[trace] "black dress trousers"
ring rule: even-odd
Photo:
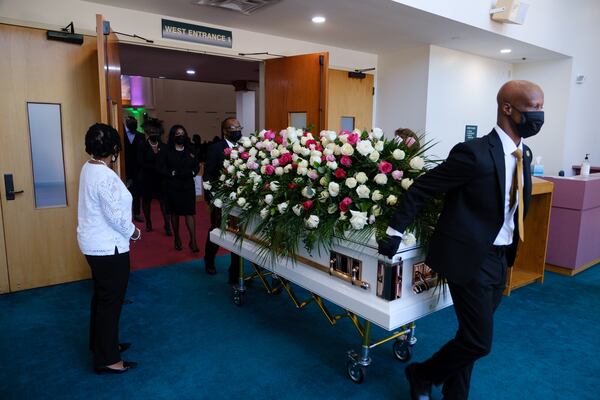
[[[212,207],[210,215],[210,221],[209,234],[207,237],[205,244],[205,253],[204,262],[206,267],[209,268],[215,267],[215,260],[219,247],[218,245],[210,241],[210,231],[221,226],[221,210],[215,207]],[[234,253],[231,253],[231,259],[229,269],[229,280],[233,281],[239,279],[239,268],[240,256]]]
[[[477,276],[466,284],[459,285],[452,282],[448,282],[458,322],[458,329],[455,337],[447,343],[429,359],[418,365],[418,372],[425,378],[435,384],[443,384],[444,400],[467,399],[469,391],[471,373],[476,360],[487,355],[491,351],[493,334],[493,315],[501,301],[506,282],[507,263],[504,246],[493,246],[489,252]]]
[[[108,256],[85,256],[91,268],[94,288],[91,305],[89,345],[94,355],[94,367],[101,367],[114,364],[121,360],[118,347],[119,339],[119,322],[121,310],[125,296],[130,272],[130,264],[129,251],[120,255],[115,247],[115,254]]]

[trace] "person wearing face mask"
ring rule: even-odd
[[[171,217],[171,224],[174,237],[174,245],[176,250],[182,250],[182,244],[179,232],[179,217],[184,216],[186,225],[189,235],[189,247],[195,253],[199,252],[196,238],[195,223],[196,201],[194,177],[199,172],[199,163],[194,154],[186,129],[181,125],[175,125],[170,129],[167,149],[159,154],[158,161],[159,170],[164,177],[163,190],[166,206],[166,211]]]
[[[85,150],[91,157],[82,167],[79,181],[77,238],[78,244],[92,271],[93,289],[90,318],[89,346],[94,358],[94,370],[99,374],[106,373],[121,374],[135,367],[138,363],[121,360],[120,353],[130,347],[130,343],[119,343],[119,319],[127,287],[130,270],[130,260],[129,255],[130,241],[138,241],[141,237],[141,232],[132,222],[132,196],[117,174],[112,170],[121,148],[119,134],[113,127],[103,124],[94,124],[88,130],[85,136]]]
[[[160,205],[160,209],[163,217],[165,234],[171,236],[170,216],[167,214],[162,185],[163,178],[158,169],[158,161],[159,155],[166,150],[167,146],[161,142],[161,137],[164,132],[162,121],[155,118],[148,118],[144,125],[146,140],[139,148],[138,157],[138,162],[140,166],[138,177],[142,201],[142,207],[146,224],[146,231],[149,232],[153,230],[151,212],[151,203],[153,199],[157,199]]]
[[[538,85],[528,81],[515,80],[504,83],[497,95],[497,124],[488,135],[455,146],[445,161],[415,180],[397,207],[384,237],[379,239],[379,253],[391,257],[397,252],[403,232],[410,227],[422,206],[436,196],[445,194],[443,210],[429,244],[426,261],[427,265],[447,280],[458,322],[458,329],[455,336],[430,358],[421,363],[412,363],[404,370],[410,386],[411,399],[431,399],[431,385],[441,385],[444,399],[467,399],[474,362],[491,351],[493,331],[493,315],[500,303],[506,283],[507,269],[513,265],[519,242],[525,239],[523,221],[528,208],[532,188],[530,166],[532,158],[531,150],[524,144],[523,139],[538,134],[544,122],[544,93]]]
[[[143,222],[143,219],[140,214],[140,188],[138,178],[140,167],[137,157],[140,148],[144,142],[144,135],[138,131],[138,122],[136,118],[132,116],[128,116],[125,120],[124,160],[125,164],[126,185],[133,197],[133,212],[134,220],[138,222]]]
[[[238,120],[234,118],[227,118],[222,122],[221,127],[222,139],[212,144],[207,150],[206,161],[203,179],[204,182],[215,182],[219,177],[223,168],[224,156],[224,150],[235,146],[242,136],[242,128]],[[205,256],[204,260],[205,270],[207,274],[212,275],[216,274],[215,258],[219,248],[216,244],[212,243],[208,235],[205,245]],[[239,263],[240,259],[238,255],[231,253],[231,260],[228,272],[229,272],[228,283],[233,284],[237,282],[239,274]],[[214,207],[211,208],[209,232],[215,228],[220,226],[220,209]],[[211,202],[210,192],[206,191],[206,201]]]

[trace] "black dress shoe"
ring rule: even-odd
[[[172,236],[172,232],[170,226],[165,226],[164,228],[166,236]]]
[[[179,238],[175,238],[174,242],[175,250],[180,251],[182,250],[182,246],[181,241]]]
[[[150,232],[154,230],[153,229],[152,225],[147,223],[146,226],[146,232]]]
[[[140,215],[136,215],[133,217],[134,221],[139,222],[144,222],[144,220],[142,216]]]
[[[129,361],[123,361],[123,363],[124,367],[120,369],[107,367],[108,366],[100,367],[95,367],[94,370],[98,375],[105,374],[105,373],[112,374],[121,374],[126,372],[136,367],[138,364],[137,362]]]
[[[119,352],[123,352],[130,348],[131,347],[131,343],[119,343],[118,346]]]
[[[197,244],[192,243],[192,241],[191,240],[188,244],[193,253],[198,253],[200,251]]]
[[[405,374],[407,379],[409,383],[410,390],[411,400],[431,400],[431,391],[432,383],[425,380],[417,374],[417,363],[412,363],[407,366],[405,370]]]
[[[205,272],[210,275],[215,275],[217,272],[215,267],[213,266],[206,266],[205,268]]]

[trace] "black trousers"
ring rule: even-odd
[[[91,268],[94,288],[91,304],[89,341],[90,350],[94,353],[94,367],[100,367],[116,363],[121,360],[118,347],[119,337],[119,319],[127,287],[130,270],[129,252],[119,254],[115,247],[115,254],[108,256],[85,256]]]
[[[210,236],[208,236],[205,245],[205,256],[204,260],[206,268],[210,268],[215,266],[215,260],[219,247],[219,246],[210,241]],[[240,258],[238,254],[231,253],[231,260],[229,268],[229,279],[237,279],[239,276],[239,266]],[[220,227],[221,221],[221,213],[219,208],[212,208],[210,215],[210,223],[209,232],[218,227]]]
[[[471,374],[475,361],[491,352],[493,333],[493,315],[501,301],[506,281],[507,264],[504,247],[493,246],[488,254],[478,276],[466,284],[460,285],[448,281],[458,322],[458,329],[455,337],[447,343],[429,359],[417,366],[417,372],[436,385],[443,384],[442,392],[445,400],[468,399]]]
[[[132,212],[135,217],[141,215],[141,193],[140,180],[136,178],[137,179],[128,179],[131,181],[128,187],[128,191],[129,190],[132,196]]]

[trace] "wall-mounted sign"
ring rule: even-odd
[[[232,48],[232,32],[230,31],[195,25],[170,20],[162,19],[162,37],[170,39],[180,40],[223,47]]]
[[[477,138],[477,125],[466,125],[465,130],[465,142],[473,139]]]

